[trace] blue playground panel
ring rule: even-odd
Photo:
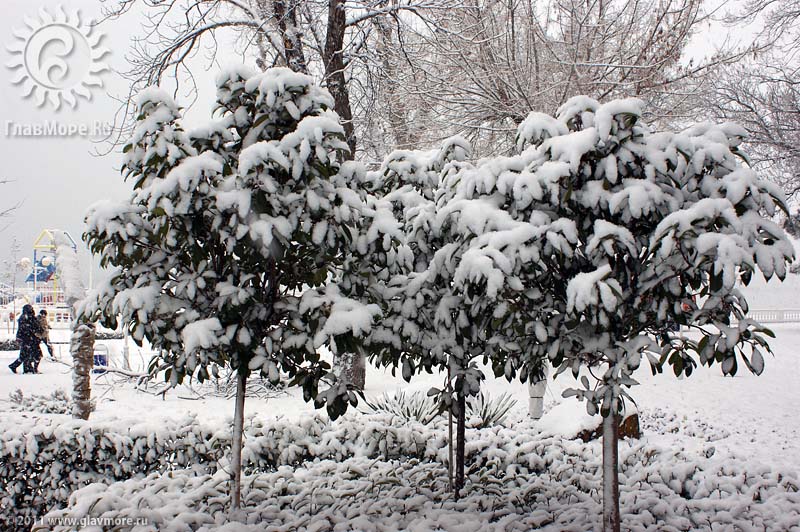
[[[99,353],[95,352],[94,357],[94,366],[98,366],[107,367],[108,361],[108,357],[107,353]],[[95,368],[92,373],[101,374],[106,373],[106,369]]]
[[[35,281],[37,282],[43,282],[43,283],[51,281],[56,272],[56,266],[52,263],[47,266],[43,266],[39,263],[35,269],[36,273]],[[32,272],[26,277],[26,282],[30,283],[34,282],[34,273]]]

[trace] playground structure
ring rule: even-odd
[[[19,286],[0,283],[0,321],[8,330],[13,330],[22,307],[26,304],[32,304],[38,313],[42,309],[46,310],[51,327],[68,327],[72,317],[71,310],[65,302],[64,293],[56,266],[56,234],[63,234],[74,249],[78,248],[75,241],[67,232],[53,229],[45,229],[34,239],[30,269],[23,284]]]

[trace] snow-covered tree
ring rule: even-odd
[[[233,446],[233,507],[239,507],[240,495],[242,425],[246,382],[249,374],[258,374],[275,384],[281,382],[301,385],[305,399],[326,407],[333,418],[341,414],[356,395],[336,382],[329,365],[317,351],[324,344],[336,354],[343,348],[352,353],[380,308],[345,297],[334,282],[343,264],[381,244],[384,224],[363,235],[359,229],[375,217],[392,218],[391,212],[380,213],[365,206],[352,163],[341,163],[347,148],[329,93],[314,85],[310,77],[281,67],[255,75],[241,68],[224,72],[218,78],[217,117],[202,128],[186,133],[180,125],[180,110],[172,99],[159,89],[147,89],[139,96],[139,115],[132,138],[125,148],[124,172],[134,185],[128,202],[95,204],[89,211],[85,239],[104,265],[117,268],[108,281],[82,309],[85,318],[99,317],[112,328],[120,318],[137,342],[147,339],[158,353],[151,363],[151,372],[165,370],[165,378],[175,386],[188,377],[203,381],[226,365],[238,375]],[[332,386],[322,394],[318,389],[323,379]]]
[[[445,141],[439,150],[421,151],[399,150],[391,154],[368,181],[378,197],[393,204],[396,219],[404,221],[403,237],[395,252],[398,258],[382,280],[385,284],[384,317],[369,339],[377,364],[402,368],[403,377],[410,381],[417,372],[443,371],[447,376],[443,388],[432,388],[428,394],[438,396],[440,406],[456,416],[456,455],[450,466],[455,465],[455,487],[457,496],[464,482],[466,403],[469,398],[478,396],[485,376],[477,361],[492,361],[496,374],[513,378],[517,373],[506,366],[509,350],[518,350],[520,343],[514,340],[518,330],[493,317],[494,295],[464,289],[454,265],[464,249],[463,242],[457,239],[457,222],[453,216],[451,200],[459,174],[473,167],[466,160],[472,148],[459,136]]]
[[[690,376],[696,364],[720,364],[724,375],[735,375],[740,361],[758,375],[763,369],[769,331],[746,316],[747,304],[737,287],[760,270],[766,278],[783,277],[794,250],[780,227],[767,218],[785,206],[782,191],[741,164],[739,146],[745,131],[734,125],[700,125],[680,133],[653,133],[641,120],[643,102],[633,99],[612,101],[602,105],[588,97],[574,97],[561,107],[556,118],[534,112],[519,126],[518,145],[524,150],[516,157],[491,159],[458,174],[457,194],[448,202],[463,250],[456,260],[454,278],[465,292],[495,299],[492,316],[506,327],[519,327],[519,337],[530,339],[527,348],[509,352],[508,368],[535,367],[538,357],[546,354],[558,374],[570,370],[581,385],[564,393],[586,401],[588,413],[603,415],[604,455],[604,530],[619,530],[617,455],[619,417],[644,355],[656,373],[669,364],[677,375]],[[695,331],[697,340],[670,336],[669,332],[676,323]]]
[[[74,418],[87,420],[92,410],[91,391],[91,372],[94,361],[95,330],[93,325],[76,319],[72,325],[72,332],[70,342],[70,352],[72,357],[73,369],[72,414]],[[85,296],[86,292],[82,281],[79,263],[73,240],[63,232],[57,230],[54,234],[54,241],[56,245],[56,266],[63,291],[65,302],[74,316],[76,307]]]

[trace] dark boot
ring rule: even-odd
[[[8,366],[11,371],[16,374],[17,372],[17,368],[21,365],[21,361],[18,359],[12,363]]]

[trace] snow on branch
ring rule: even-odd
[[[85,288],[81,279],[81,273],[78,258],[72,242],[62,231],[56,231],[54,235],[56,246],[56,265],[65,295],[65,299],[70,307],[74,307],[76,303],[84,297],[85,293]]]

